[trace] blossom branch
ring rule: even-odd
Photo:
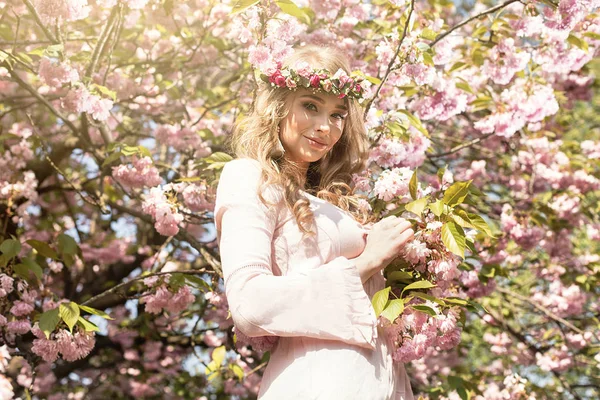
[[[571,323],[563,318],[560,317],[555,314],[542,305],[538,304],[529,298],[520,294],[507,289],[501,288],[497,288],[498,291],[509,296],[516,298],[522,301],[530,304],[537,309],[542,312],[548,317],[553,320],[561,323],[570,329],[580,334],[583,334],[583,331],[575,326]],[[600,339],[597,335],[593,333],[595,338],[600,341]]]
[[[432,47],[451,33],[472,21],[481,17],[485,15],[490,14],[496,11],[506,7],[511,4],[520,1],[518,0],[509,0],[505,2],[496,6],[490,8],[478,14],[466,19],[462,21],[445,32],[439,35],[430,43],[430,47]]]
[[[30,0],[23,0],[23,1],[26,6],[28,10],[34,18],[37,24],[42,30],[44,32],[45,36],[49,38],[49,39],[52,44],[59,44],[60,42],[46,27],[41,20],[41,19],[34,6]]]
[[[171,275],[177,273],[190,275],[209,274],[215,273],[213,271],[202,269],[195,270],[185,270],[165,272],[158,272],[140,276],[134,278],[129,281],[121,283],[81,303],[81,305],[85,305],[90,306],[103,297],[110,294],[115,293],[124,288],[134,283],[147,278],[155,276]]]
[[[10,42],[0,41],[0,47],[10,46],[12,45],[21,46],[36,45],[53,44],[57,44],[50,40],[28,40],[16,41],[17,40]],[[82,37],[78,38],[70,38],[62,40],[65,42],[86,41],[93,40],[97,40],[97,37]]]
[[[20,86],[26,90],[30,93],[50,110],[50,112],[58,118],[74,132],[79,137],[79,132],[77,128],[69,119],[62,115],[59,111],[55,109],[53,105],[26,82],[21,79],[18,75],[6,61],[3,64],[8,71],[12,79]],[[85,143],[89,146],[91,146],[91,143]]]
[[[204,257],[207,262],[219,276],[223,277],[222,269],[218,260],[192,235],[184,229],[179,229],[178,233],[174,236],[177,238],[188,243]],[[133,216],[149,224],[153,224],[153,221],[151,217],[140,212],[110,201],[109,206]]]
[[[119,2],[119,5],[114,7],[111,12],[110,16],[99,37],[93,52],[90,63],[89,63],[85,73],[85,77],[90,78],[95,71],[97,67],[98,62],[100,55],[103,51],[106,44],[109,36],[112,30],[117,16],[122,5]]]
[[[394,55],[389,63],[385,74],[377,88],[376,92],[366,105],[363,118],[366,119],[366,117],[372,104],[378,96],[382,88],[389,76],[392,70],[392,68],[397,58],[404,40],[407,34],[415,3],[415,0],[411,0],[408,16],[404,27],[402,36],[400,39]]]
[[[494,133],[490,133],[478,138],[477,138],[465,143],[459,145],[446,152],[434,154],[430,156],[430,157],[434,159],[439,158],[450,155],[479,143],[490,137],[494,135]]]

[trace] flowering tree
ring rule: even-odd
[[[407,364],[415,392],[428,399],[591,399],[600,397],[600,245],[600,147],[597,84],[600,20],[597,0],[420,1],[294,0],[271,1],[161,0],[0,0],[0,399],[29,396],[52,399],[127,397],[181,399],[255,398],[273,338],[248,338],[231,328],[211,213],[219,171],[230,158],[224,144],[236,119],[250,108],[258,78],[273,71],[298,43],[337,44],[355,59],[354,65],[371,85],[364,115],[372,144],[369,169],[354,180],[377,217],[393,213],[412,219],[418,232],[403,258],[385,271],[389,287],[372,298],[383,329],[397,345],[393,358]]]

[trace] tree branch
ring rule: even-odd
[[[60,43],[57,38],[55,38],[53,34],[47,29],[41,20],[41,19],[34,6],[30,0],[23,0],[23,1],[27,8],[30,13],[31,13],[35,20],[38,25],[49,39],[52,44],[58,44]]]
[[[490,14],[507,6],[511,4],[520,1],[518,0],[508,0],[503,3],[496,6],[490,8],[476,15],[466,19],[451,28],[447,31],[437,36],[434,41],[429,44],[431,48],[451,33],[472,21],[481,17],[485,15]]]
[[[369,101],[366,106],[363,117],[365,120],[371,106],[379,94],[388,77],[392,70],[392,68],[398,56],[400,49],[407,34],[408,28],[414,8],[415,0],[411,0],[408,17],[405,24],[403,32],[394,55],[390,61],[387,68],[386,72],[379,85],[373,97]]]

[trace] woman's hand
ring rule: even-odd
[[[354,259],[357,268],[363,283],[367,281],[372,275],[384,268],[401,253],[404,246],[414,238],[414,232],[411,228],[411,223],[404,219],[393,216],[389,216],[374,224],[369,233],[367,239],[367,243],[361,255]]]

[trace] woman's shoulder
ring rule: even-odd
[[[219,182],[219,187],[230,187],[237,193],[243,192],[255,194],[258,188],[262,186],[262,174],[263,168],[259,161],[251,158],[237,158],[226,163],[223,168]],[[271,200],[279,200],[280,194],[279,187],[272,184],[262,187],[263,195]]]

